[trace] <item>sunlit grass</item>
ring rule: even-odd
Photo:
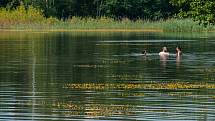
[[[73,17],[73,18],[66,21],[61,21],[57,23],[52,26],[53,29],[85,29],[89,30],[96,29],[100,31],[106,31],[104,30],[114,31],[121,30],[119,31],[127,30],[140,31],[140,32],[145,30],[159,32],[166,31],[181,32],[185,31],[188,32],[192,31],[193,32],[212,31],[215,30],[215,27],[213,26],[209,26],[206,28],[200,25],[198,25],[198,23],[193,21],[190,19],[172,19],[155,21],[141,20],[142,19],[133,21],[128,19],[116,20],[115,20],[111,18],[103,17],[95,19],[93,18],[87,18]]]

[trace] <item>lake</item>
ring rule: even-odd
[[[98,120],[141,120],[152,121],[175,120],[215,120],[215,36],[211,33],[168,33],[114,32],[96,32],[81,32],[77,33],[73,32],[0,32],[0,120],[5,121],[20,120],[24,120],[28,121],[33,120],[85,120],[89,121]],[[161,59],[158,54],[161,50],[163,46],[167,47],[170,54],[169,58],[165,59]],[[179,59],[175,55],[175,47],[181,46],[183,53]],[[148,51],[146,56],[140,53],[145,49]]]

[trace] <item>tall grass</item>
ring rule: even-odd
[[[215,26],[211,25],[207,27],[206,28],[193,21],[190,19],[173,19],[154,21],[145,20],[141,20],[141,19],[133,21],[126,18],[125,18],[121,20],[115,20],[111,18],[105,17],[96,18],[86,17],[88,18],[75,17],[75,16],[67,20],[63,21],[64,20],[59,20],[53,17],[48,18],[44,17],[42,11],[31,6],[26,9],[23,5],[22,5],[13,10],[9,10],[5,8],[0,8],[0,29],[23,29],[30,30],[28,29],[35,30],[56,30],[60,29],[63,30],[71,30],[83,29],[87,30],[98,29],[119,29],[128,30],[126,29],[135,30],[157,30],[170,31],[191,32],[211,31],[215,31]]]

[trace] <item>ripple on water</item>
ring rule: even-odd
[[[215,120],[215,78],[214,74],[215,52],[213,45],[215,40],[209,36],[210,40],[199,40],[199,37],[185,37],[172,35],[168,36],[160,35],[151,33],[148,35],[144,33],[110,34],[80,33],[77,35],[73,33],[62,33],[27,34],[23,33],[15,34],[11,40],[9,36],[6,40],[0,41],[0,121],[12,121],[16,120],[20,121],[41,120],[78,120],[82,121],[97,120],[146,120],[150,121],[183,120]],[[167,60],[160,60],[158,53],[162,46],[167,46],[171,54]],[[179,45],[183,48],[183,54],[179,60],[176,60],[175,53],[175,47]],[[147,57],[140,53],[143,48],[148,50]]]

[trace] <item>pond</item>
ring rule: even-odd
[[[160,120],[215,120],[215,36],[211,33],[156,33],[126,32],[122,33],[118,32],[103,32],[99,33],[89,32],[88,33],[82,32],[77,33],[73,32],[0,32],[0,120],[8,121],[13,120],[90,120]],[[169,59],[161,60],[158,54],[163,46],[167,47],[170,54]],[[180,58],[176,58],[175,53],[176,46],[181,46],[183,53]],[[146,56],[140,53],[145,49],[147,50]]]

